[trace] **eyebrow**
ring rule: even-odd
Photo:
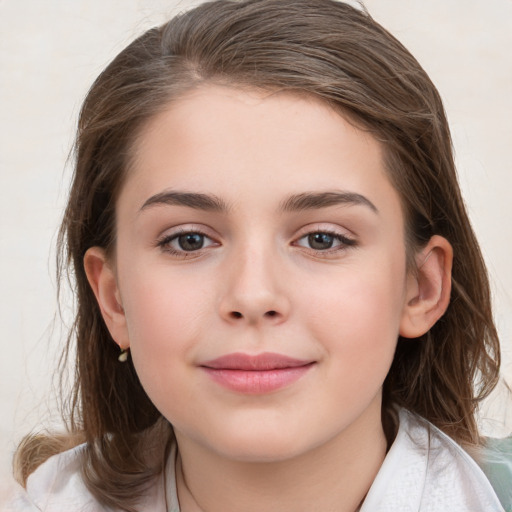
[[[176,191],[165,191],[154,195],[145,201],[140,210],[141,211],[153,206],[164,205],[168,205],[183,206],[200,210],[223,213],[229,210],[228,205],[221,199],[213,195],[209,195],[201,193],[184,192]]]
[[[378,209],[369,199],[362,195],[357,193],[343,191],[339,192],[329,192],[309,192],[297,194],[291,196],[281,203],[280,209],[285,212],[294,212],[319,209],[340,205],[361,205],[367,207],[378,215]],[[153,206],[166,205],[183,206],[195,209],[220,213],[225,213],[230,209],[227,203],[217,196],[201,193],[174,191],[165,191],[154,195],[145,201],[139,211],[142,211]]]
[[[340,205],[359,205],[367,207],[373,212],[378,214],[379,212],[376,206],[367,198],[360,194],[351,192],[342,191],[338,192],[319,192],[303,193],[294,195],[285,200],[281,205],[281,209],[286,212],[293,212],[318,209]]]

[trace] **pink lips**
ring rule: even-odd
[[[309,371],[313,365],[314,361],[300,360],[279,354],[271,353],[263,353],[255,356],[239,353],[232,353],[201,364],[200,367],[217,383],[233,391],[248,394],[263,394],[280,389],[296,381]]]

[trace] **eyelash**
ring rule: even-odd
[[[184,259],[192,257],[199,257],[207,247],[220,245],[202,231],[194,229],[180,229],[179,231],[163,237],[157,240],[156,245],[164,252],[176,257]],[[326,229],[318,229],[307,232],[293,242],[294,246],[303,248],[321,257],[327,257],[336,253],[347,250],[348,248],[357,246],[357,241],[334,231]],[[316,249],[299,244],[300,241],[313,235],[326,235],[341,243],[334,247],[330,247],[324,250],[320,249]],[[185,235],[198,235],[203,237],[203,242],[200,248],[196,250],[175,249],[170,244]],[[207,239],[213,242],[204,247],[204,241]]]
[[[213,240],[208,235],[201,231],[196,229],[180,229],[180,230],[169,235],[165,235],[161,238],[157,240],[156,245],[158,247],[164,252],[169,254],[172,256],[184,259],[187,258],[200,256],[204,247],[204,239]],[[200,249],[188,251],[183,249],[178,250],[169,245],[174,241],[185,235],[198,235],[203,237],[203,243]],[[207,245],[206,247],[217,245],[219,244],[213,241],[213,243]]]
[[[314,255],[322,257],[328,257],[343,251],[346,251],[348,248],[357,246],[357,241],[354,239],[332,230],[326,229],[317,229],[308,232],[299,237],[294,245],[305,248],[313,253]],[[301,240],[306,239],[313,235],[328,235],[340,243],[338,246],[332,247],[322,250],[304,246],[297,244]]]

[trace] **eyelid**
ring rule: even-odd
[[[157,240],[161,240],[167,238],[178,236],[189,233],[195,233],[203,235],[206,237],[214,239],[218,239],[219,237],[213,229],[209,227],[202,224],[186,223],[188,224],[180,224],[175,226],[171,226],[161,231],[161,234],[157,235]]]
[[[334,236],[340,236],[352,240],[356,241],[357,239],[356,235],[352,231],[347,228],[337,225],[330,223],[326,223],[318,222],[304,226],[297,230],[296,234],[293,238],[296,240],[307,235],[314,233],[325,233],[330,234]]]

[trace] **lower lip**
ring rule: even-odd
[[[225,369],[216,369],[205,367],[201,367],[214,381],[224,387],[236,392],[247,394],[264,394],[281,389],[295,382],[305,375],[312,368],[313,363],[302,366],[265,370],[247,370]]]

